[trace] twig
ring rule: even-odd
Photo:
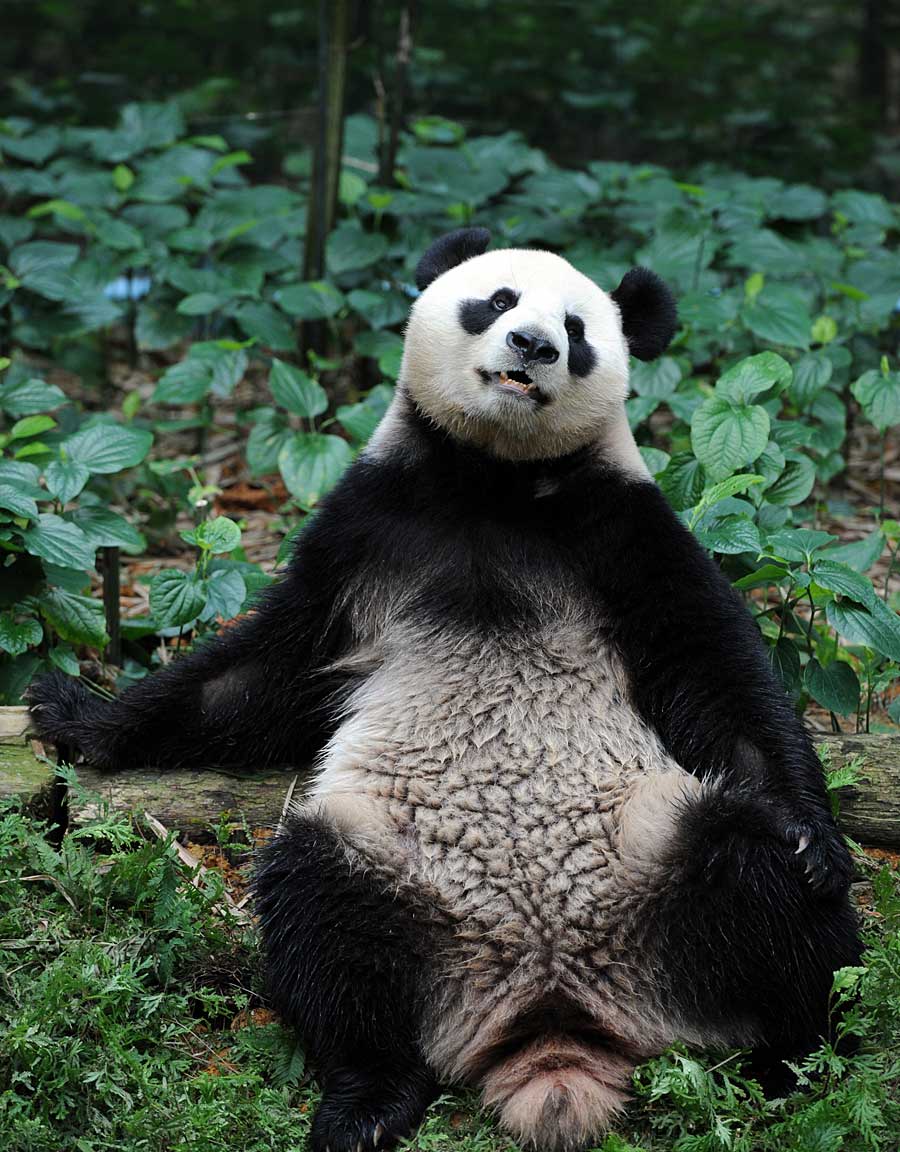
[[[202,881],[211,871],[173,835],[172,843],[181,862],[193,871],[191,881],[192,885],[199,889]],[[171,833],[159,820],[149,813],[145,812],[143,817],[151,830],[160,840],[166,841]],[[250,919],[250,915],[243,907],[238,905],[225,887],[223,893],[224,899],[229,911],[237,918],[245,921]]]

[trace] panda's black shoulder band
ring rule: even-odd
[[[416,286],[423,291],[439,276],[469,259],[485,253],[492,237],[488,229],[480,227],[458,229],[437,239],[426,251],[418,263],[415,274]]]

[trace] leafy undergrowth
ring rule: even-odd
[[[222,878],[214,869],[195,876],[180,862],[170,842],[151,837],[138,817],[112,815],[100,805],[94,822],[66,835],[59,851],[47,845],[45,825],[7,806],[0,813],[0,1146],[8,1152],[303,1152],[317,1097],[300,1049],[258,998],[256,943],[252,926],[227,910]],[[674,1050],[641,1068],[635,1078],[635,1103],[600,1147],[603,1152],[781,1152],[894,1151],[900,1142],[900,871],[861,857],[859,866],[867,882],[867,968],[844,970],[836,997],[858,997],[845,1020],[862,1044],[850,1060],[820,1049],[800,1069],[806,1090],[782,1101],[765,1102],[756,1085],[739,1077],[737,1055],[698,1059]],[[502,1152],[515,1148],[469,1096],[445,1096],[433,1107],[410,1148]]]

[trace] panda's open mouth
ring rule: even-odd
[[[539,404],[544,403],[546,398],[527,373],[522,370],[505,370],[490,372],[479,368],[479,374],[484,382],[493,386],[502,391],[531,400]]]

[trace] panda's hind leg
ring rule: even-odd
[[[323,1095],[311,1129],[310,1152],[379,1152],[412,1134],[438,1090],[418,1040],[430,932],[413,907],[370,872],[351,863],[337,831],[321,819],[295,815],[262,851],[255,886],[270,1000],[283,1019],[296,1027],[316,1068]]]
[[[756,795],[714,788],[687,802],[661,881],[644,914],[649,951],[658,950],[656,961],[662,977],[661,999],[703,1044],[754,1047],[748,1069],[771,1095],[791,1087],[784,1061],[802,1057],[826,1038],[835,1039],[830,992],[834,970],[859,963],[861,948],[856,917],[846,891],[828,892],[810,885],[801,860],[776,832],[767,804]]]

